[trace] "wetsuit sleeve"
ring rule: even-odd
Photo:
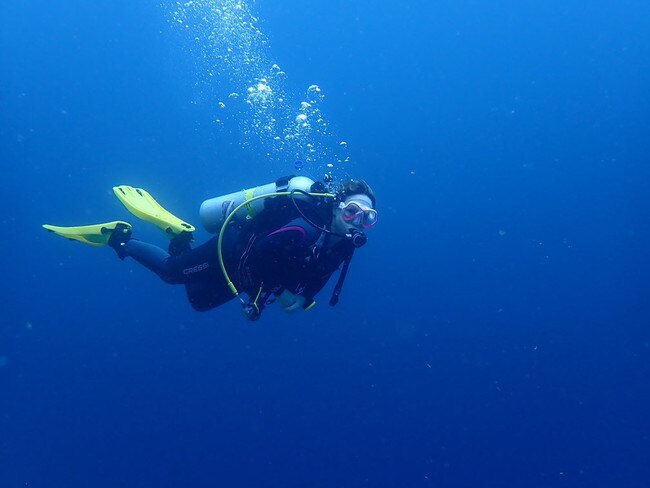
[[[327,274],[319,277],[315,277],[308,281],[304,289],[303,294],[306,298],[312,301],[317,293],[319,293],[326,284],[330,278],[332,273]]]
[[[341,265],[351,258],[354,249],[350,247],[349,243],[341,242],[325,256],[321,255],[318,265],[314,268],[314,272],[309,274],[307,279],[305,280],[302,294],[312,303],[315,295],[319,293],[330,279],[333,273],[339,269]]]

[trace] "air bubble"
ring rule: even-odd
[[[260,20],[253,12],[254,0],[179,0],[168,20],[187,41],[187,45],[200,69],[200,78],[195,80],[201,96],[197,103],[208,104],[216,113],[211,117],[225,128],[232,129],[224,121],[237,123],[241,137],[238,145],[262,155],[268,152],[272,161],[283,162],[301,160],[313,174],[325,173],[327,161],[334,162],[340,170],[339,162],[347,153],[347,146],[332,133],[328,122],[321,112],[320,105],[324,99],[324,93],[318,84],[307,84],[304,93],[288,93],[286,87],[287,73],[272,59],[266,36],[259,28]],[[234,103],[240,97],[245,104]]]

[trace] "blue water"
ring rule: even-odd
[[[332,132],[324,145],[347,141],[350,161],[333,169],[368,179],[377,194],[380,221],[367,246],[357,253],[337,308],[326,306],[332,282],[309,314],[291,317],[271,308],[254,326],[244,321],[235,302],[205,314],[192,311],[181,287],[168,286],[132,261],[117,261],[113,252],[60,239],[40,229],[42,223],[73,225],[119,219],[132,221],[138,237],[164,246],[166,240],[156,229],[131,217],[110,192],[119,183],[145,187],[177,214],[197,224],[201,200],[290,174],[307,141],[299,140],[287,154],[271,150],[265,134],[246,133],[253,112],[232,110],[221,123],[218,103],[241,87],[228,64],[206,82],[206,62],[217,47],[173,20],[176,4],[138,1],[23,0],[4,4],[0,35],[0,161],[3,179],[2,246],[3,294],[0,327],[0,487],[408,487],[650,487],[650,305],[650,196],[650,6],[641,0],[520,2],[437,1],[248,1],[266,44],[250,48],[270,63],[278,63],[286,73],[286,107],[296,111],[308,85],[317,84],[327,94],[320,106]],[[317,176],[328,160],[319,153],[303,170]],[[198,242],[210,236],[198,230]]]

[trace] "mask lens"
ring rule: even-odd
[[[364,211],[364,215],[363,224],[365,228],[371,227],[375,225],[377,221],[377,212],[371,209],[369,210]]]
[[[354,217],[359,211],[358,207],[354,205],[347,205],[343,210],[343,216],[346,218],[354,218]]]
[[[357,204],[353,203],[349,203],[343,208],[342,212],[342,216],[345,221],[354,223],[356,226],[362,220],[363,211]]]

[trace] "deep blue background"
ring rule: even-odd
[[[182,37],[168,22],[170,7],[150,2],[18,0],[4,5],[0,30],[0,156],[3,177],[2,312],[0,336],[0,487],[426,486],[643,487],[650,485],[649,292],[650,7],[646,1],[414,1],[407,4],[361,0],[258,2],[255,7],[276,59],[287,72],[292,91],[316,82],[328,93],[324,111],[353,151],[355,175],[367,178],[377,192],[381,222],[354,263],[338,308],[329,309],[325,291],[317,308],[301,318],[271,310],[253,327],[243,321],[235,303],[204,315],[191,311],[181,287],[169,287],[131,261],[119,262],[113,253],[52,237],[39,228],[45,222],[68,225],[130,217],[112,195],[111,186],[124,183],[146,187],[168,207],[192,222],[202,199],[270,180],[293,170],[292,163],[272,169],[253,148],[243,149],[214,126],[212,106],[196,102],[195,71]],[[152,227],[135,221],[138,236],[164,245],[164,238]]]

